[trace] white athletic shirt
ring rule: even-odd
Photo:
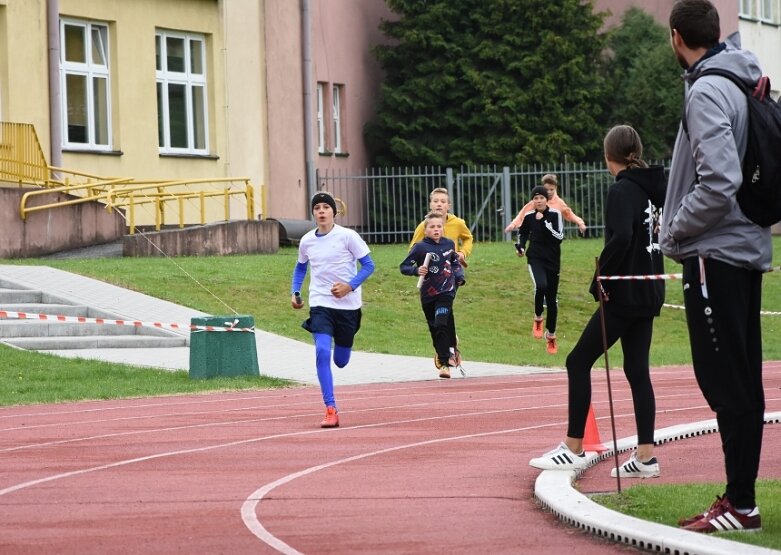
[[[370,249],[357,232],[335,224],[330,232],[322,236],[316,236],[316,229],[308,232],[302,237],[299,246],[298,263],[309,263],[310,276],[309,295],[309,307],[317,306],[348,310],[360,309],[362,305],[361,288],[359,287],[339,300],[331,294],[331,287],[336,281],[347,283],[357,275],[357,265],[356,261],[370,253]]]

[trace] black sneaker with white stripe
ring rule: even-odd
[[[544,454],[540,457],[534,458],[529,461],[530,466],[543,470],[578,470],[586,468],[589,462],[589,459],[584,452],[580,454],[574,454],[563,441],[558,447]]]

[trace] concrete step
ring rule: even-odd
[[[0,289],[0,305],[6,304],[33,303],[40,303],[44,302],[43,298],[43,294],[41,291],[21,289]]]
[[[1,340],[2,342],[25,350],[60,350],[83,349],[98,349],[103,348],[122,349],[187,347],[187,340],[183,337],[156,337],[139,335],[133,336],[117,336],[94,335],[90,336],[33,337],[18,337]]]
[[[42,314],[51,315],[78,316],[96,318],[100,317],[105,318],[108,316],[98,314],[85,305],[51,304],[6,304],[0,303],[0,310],[12,312],[20,312],[28,314]]]
[[[130,325],[99,324],[89,323],[61,323],[37,320],[0,319],[0,338],[23,337],[40,337],[87,336],[91,335],[102,336],[137,336],[174,337],[180,337],[169,331],[157,328],[147,327],[138,327]]]

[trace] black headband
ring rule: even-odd
[[[327,203],[332,209],[335,216],[337,212],[336,205],[334,198],[330,194],[323,192],[318,192],[312,197],[311,202],[311,210],[314,210],[315,205],[322,203]]]

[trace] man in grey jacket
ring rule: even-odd
[[[737,32],[719,44],[720,30],[718,12],[709,0],[676,0],[670,15],[671,43],[687,84],[684,103],[688,132],[680,127],[675,145],[660,235],[662,253],[683,264],[683,291],[695,376],[709,406],[717,415],[726,469],[726,490],[707,511],[678,522],[685,529],[708,533],[723,530],[761,530],[761,521],[754,494],[761,450],[765,405],[762,378],[762,350],[760,316],[762,273],[771,267],[771,230],[754,225],[741,211],[735,196],[742,183],[741,160],[746,149],[748,118],[745,94],[726,77],[710,75],[695,79],[706,68],[717,67],[733,72],[752,87],[762,74],[755,54],[741,49]]]

